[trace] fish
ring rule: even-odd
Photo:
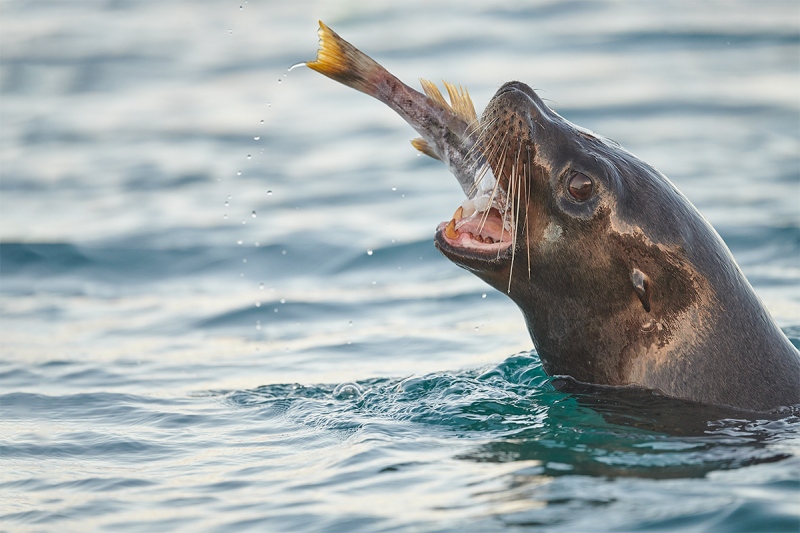
[[[306,62],[307,67],[331,79],[379,100],[400,115],[421,137],[411,140],[412,146],[427,156],[442,161],[456,178],[466,197],[445,228],[447,235],[456,239],[460,229],[469,229],[478,237],[486,223],[497,224],[498,213],[502,227],[499,234],[498,253],[506,249],[514,239],[511,214],[502,185],[495,176],[489,161],[492,155],[486,152],[486,140],[483,134],[486,130],[480,122],[468,90],[461,86],[442,81],[449,98],[447,100],[434,82],[420,78],[423,93],[404,83],[367,55],[342,38],[319,20],[319,48],[315,60]]]

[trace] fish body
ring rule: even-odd
[[[479,186],[481,179],[491,172],[485,158],[476,145],[478,120],[473,103],[466,89],[444,82],[450,102],[447,102],[435,84],[427,80],[420,80],[424,93],[418,91],[405,84],[372,59],[346,41],[320,21],[319,26],[320,45],[316,60],[305,63],[308,67],[336,81],[373,97],[390,107],[422,136],[412,141],[412,145],[424,154],[444,162],[456,178],[468,198],[473,198],[482,190],[492,187],[491,179],[483,179],[484,187]]]

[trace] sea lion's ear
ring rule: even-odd
[[[631,280],[635,291],[642,304],[645,311],[649,313],[651,308],[650,297],[651,299],[651,281],[647,275],[637,268],[633,268],[630,275]]]

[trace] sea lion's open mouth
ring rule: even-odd
[[[496,260],[508,253],[513,244],[512,231],[508,220],[504,221],[503,215],[494,205],[485,211],[474,211],[468,216],[464,216],[466,212],[464,206],[459,206],[450,222],[440,222],[435,237],[436,245],[446,254],[485,260]]]

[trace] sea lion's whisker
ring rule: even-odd
[[[530,220],[529,210],[530,201],[530,194],[528,190],[528,184],[532,183],[533,175],[533,171],[531,161],[531,151],[530,146],[526,146],[526,153],[527,163],[525,167],[526,174],[524,180],[526,192],[525,197],[527,200],[525,203],[526,226],[527,228]],[[527,266],[529,281],[531,278],[531,249],[530,238],[526,238],[527,258]]]
[[[479,231],[482,231],[489,214],[492,205],[493,205],[497,192],[500,187],[500,178],[496,176],[496,178],[494,186],[491,193],[488,205],[489,206],[484,213],[479,227]],[[506,141],[508,133],[505,132],[502,141],[503,147],[503,151],[501,155],[501,161],[498,166],[501,176],[505,165],[507,153],[507,149],[509,145]]]
[[[485,124],[477,124],[481,128],[475,141],[474,145],[467,151],[466,155],[472,155],[476,151],[481,149],[481,145],[485,142],[485,137],[489,132],[491,127],[496,123],[498,119],[496,118]],[[474,132],[470,132],[471,136]]]
[[[495,138],[501,132],[497,131],[494,134],[491,140],[493,144],[489,145],[493,148],[486,156],[485,164],[480,170],[470,191],[470,197],[476,193],[480,183],[485,176],[491,169],[491,161],[493,160],[505,141],[505,137],[508,133],[503,133],[504,136],[500,143],[494,143]]]

